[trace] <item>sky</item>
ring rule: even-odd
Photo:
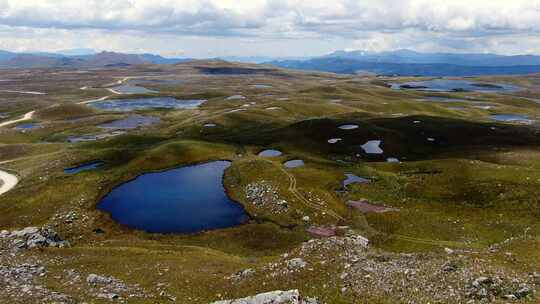
[[[19,52],[40,51],[55,51],[84,48],[134,53],[152,53],[170,57],[205,58],[223,56],[259,56],[282,57],[317,56],[340,50],[389,51],[399,49],[410,49],[422,52],[462,52],[513,54],[540,54],[540,0],[289,0],[0,0],[0,49]]]

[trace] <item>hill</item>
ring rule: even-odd
[[[64,55],[70,53],[69,51],[62,53],[16,53],[5,51],[0,51],[0,68],[84,68],[139,65],[144,64],[175,64],[188,59],[166,58],[158,55],[148,54],[129,54],[113,52],[102,52],[93,54],[77,55]],[[73,54],[79,54],[83,52],[73,52]]]

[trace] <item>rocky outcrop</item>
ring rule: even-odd
[[[273,213],[280,213],[287,212],[289,209],[288,202],[280,198],[279,193],[279,188],[265,181],[261,181],[248,184],[245,189],[245,195],[247,200],[256,207],[259,208],[268,210]]]
[[[302,298],[298,290],[280,291],[279,290],[260,294],[253,296],[239,299],[231,300],[226,300],[214,302],[211,304],[318,304],[318,301],[315,299],[306,298]]]
[[[0,265],[0,283],[2,299],[7,298],[14,299],[14,301],[8,303],[37,303],[30,299],[39,299],[39,303],[74,303],[70,297],[64,294],[50,290],[46,286],[35,283],[36,278],[40,278],[46,276],[48,270],[43,265],[35,264],[28,264],[13,265]]]
[[[89,274],[86,280],[88,284],[95,285],[106,285],[110,284],[113,280],[113,279],[108,277],[102,276],[95,274]]]
[[[307,263],[301,258],[293,258],[293,259],[286,261],[287,267],[288,269],[292,271],[301,269],[305,267],[306,267]]]
[[[24,249],[30,249],[38,247],[68,247],[69,243],[61,238],[53,229],[47,228],[27,227],[21,230],[17,230],[10,232],[5,230],[0,233],[0,238],[11,239],[12,241],[13,248]]]

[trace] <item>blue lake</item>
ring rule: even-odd
[[[99,125],[100,128],[107,129],[122,129],[126,130],[139,128],[140,127],[152,125],[160,122],[160,118],[156,117],[135,115],[123,119],[114,121],[106,123]]]
[[[288,168],[295,168],[304,166],[304,161],[302,160],[291,160],[284,163],[284,166]]]
[[[434,80],[400,83],[395,83],[390,86],[394,89],[409,89],[421,91],[440,92],[491,92],[512,92],[517,91],[521,88],[512,85],[496,83],[498,84],[490,83],[476,82],[464,80],[440,79],[432,79]]]
[[[171,97],[152,97],[150,98],[117,99],[106,100],[92,103],[90,105],[99,109],[110,111],[127,111],[151,109],[165,108],[168,109],[195,109],[207,100],[181,100]]]
[[[508,114],[494,114],[496,115],[491,115],[491,117],[492,119],[497,121],[512,122],[527,122],[532,121],[526,115]]]
[[[282,155],[282,152],[278,150],[268,149],[269,150],[264,150],[259,153],[258,156],[263,157],[277,157]]]
[[[363,184],[372,182],[370,180],[362,177],[360,177],[350,173],[347,173],[345,174],[346,178],[343,182],[343,186],[345,189],[348,185],[358,183]]]
[[[264,84],[254,84],[256,85],[251,85],[255,88],[263,89],[268,88],[272,88],[272,85]]]
[[[216,161],[207,163],[173,169],[161,172],[143,174],[135,179],[117,187],[104,197],[98,205],[98,209],[110,213],[113,219],[120,223],[130,227],[153,233],[189,233],[236,226],[246,222],[249,218],[241,205],[231,200],[227,195],[223,185],[223,179],[224,171],[232,164],[227,161]]]
[[[20,124],[15,127],[16,130],[30,130],[39,128],[41,125],[37,123],[23,123],[25,124]]]
[[[105,162],[101,161],[96,161],[84,164],[74,167],[64,169],[64,173],[69,174],[74,174],[85,171],[93,170],[105,165]]]

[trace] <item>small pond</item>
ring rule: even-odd
[[[277,157],[282,155],[282,152],[278,150],[268,149],[266,150],[264,150],[259,153],[258,156],[263,157]]]
[[[473,107],[475,108],[485,110],[489,110],[493,108],[495,106],[491,105],[483,104],[479,104],[474,106]]]
[[[343,188],[346,188],[348,185],[356,183],[365,184],[365,183],[369,183],[372,182],[368,179],[361,177],[355,175],[350,173],[347,173],[345,174],[346,178],[343,182]]]
[[[113,111],[127,111],[151,109],[165,108],[168,109],[195,109],[207,100],[181,100],[171,97],[153,97],[151,98],[116,99],[106,100],[92,103],[91,106],[104,110]]]
[[[530,122],[531,120],[526,115],[510,114],[495,114],[490,116],[493,120],[507,122]]]
[[[24,131],[27,130],[31,130],[36,129],[41,127],[41,125],[37,123],[23,123],[25,124],[20,124],[15,127],[16,130],[20,130]]]
[[[346,130],[350,130],[359,128],[359,126],[357,125],[352,124],[348,124],[346,125],[342,125],[338,127],[339,129]]]
[[[99,125],[100,128],[107,129],[122,129],[126,130],[139,128],[139,127],[152,125],[160,122],[160,118],[156,117],[138,115],[134,115],[127,118],[106,123]]]
[[[226,100],[241,100],[246,99],[246,97],[242,95],[233,95],[228,97],[227,96]]]
[[[105,162],[101,161],[95,161],[77,166],[64,169],[64,173],[69,174],[75,174],[80,172],[92,170],[96,169],[105,165]]]
[[[147,173],[115,188],[99,202],[98,209],[110,213],[114,220],[129,227],[138,229],[153,233],[189,233],[236,226],[246,222],[248,217],[242,206],[230,199],[227,195],[223,185],[223,179],[224,171],[232,164],[227,161],[216,161],[207,163],[173,169],[161,172]]]
[[[331,140],[330,138],[327,142],[330,144],[335,144],[343,140],[341,139],[343,138],[332,138]]]
[[[365,153],[370,154],[382,154],[383,152],[384,151],[380,148],[381,140],[370,140],[360,147],[364,150]]]
[[[254,84],[256,85],[251,85],[255,88],[264,89],[268,88],[272,88],[272,85],[264,84]]]
[[[482,83],[464,80],[440,79],[432,79],[434,80],[400,83],[394,83],[390,86],[394,89],[409,89],[421,91],[442,92],[511,92],[518,91],[520,88],[516,86],[505,84]]]
[[[302,160],[297,159],[295,160],[291,160],[284,163],[284,166],[288,168],[296,168],[304,166],[304,161]]]

